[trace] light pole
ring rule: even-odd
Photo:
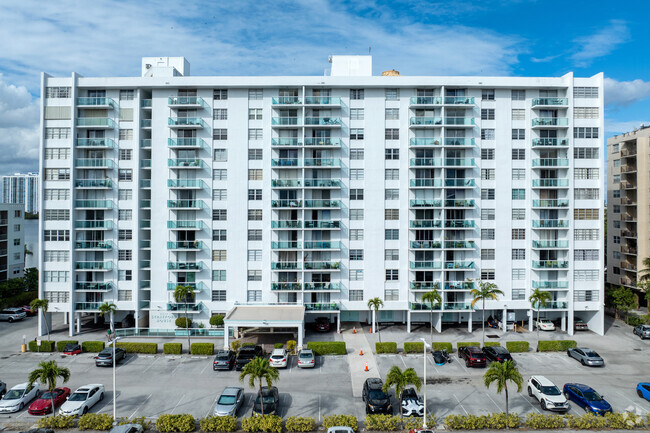
[[[422,428],[427,428],[427,423],[426,425],[427,420],[426,418],[427,414],[426,395],[426,362],[427,360],[426,355],[427,349],[429,346],[424,338],[420,338],[422,341],[424,346],[423,347],[423,360],[424,372],[423,391],[424,409],[423,424]]]
[[[114,423],[117,423],[116,412],[116,348],[116,343],[118,339],[116,335],[113,332],[112,337],[112,341],[108,344],[113,346],[112,365],[112,373],[113,395],[113,413]]]

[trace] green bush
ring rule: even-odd
[[[525,425],[528,429],[537,430],[544,430],[564,428],[564,416],[529,413],[526,417],[525,421]]]
[[[85,341],[81,343],[83,353],[84,352],[89,352],[94,353],[101,352],[105,347],[105,343],[102,341]]]
[[[388,353],[394,354],[397,353],[397,343],[393,342],[385,342],[381,343],[377,342],[375,344],[375,350],[377,354],[381,354]]]
[[[287,349],[291,354],[295,354],[295,349],[297,345],[297,342],[294,340],[288,340],[286,343]]]
[[[247,343],[243,343],[242,342],[241,347],[248,347],[255,346],[255,343],[249,342],[245,342]]]
[[[251,433],[259,432],[280,433],[282,429],[282,418],[276,415],[266,415],[262,416],[254,416],[247,418],[243,418],[241,423],[243,431]]]
[[[358,430],[358,422],[356,417],[352,415],[332,415],[328,416],[324,416],[323,425],[325,429],[336,426],[343,426],[352,428],[356,433]]]
[[[54,341],[41,340],[41,344],[39,348],[36,342],[32,340],[33,341],[30,341],[28,345],[29,347],[29,351],[34,352],[51,352],[55,351],[56,346]]]
[[[507,341],[506,344],[506,349],[511,353],[515,353],[528,352],[529,350],[529,342],[527,341]]]
[[[445,350],[449,353],[452,353],[453,349],[452,343],[448,342],[433,342],[432,345],[432,351],[438,351]]]
[[[457,349],[463,347],[474,346],[479,347],[481,346],[479,342],[458,342],[457,345]]]
[[[376,414],[378,415],[370,415],[366,415],[365,422],[365,430],[370,431],[394,431],[402,429],[402,419],[400,416],[386,415]]]
[[[75,427],[75,416],[73,415],[68,416],[60,415],[50,416],[40,418],[37,423],[39,428],[62,429],[70,429]]]
[[[405,430],[412,430],[422,428],[423,422],[423,417],[418,417],[410,416],[412,417],[403,418],[403,422],[402,429]],[[429,414],[427,417],[427,426],[433,428],[436,424],[436,416]]]
[[[302,433],[311,432],[316,430],[315,419],[311,417],[288,417],[285,422],[285,427],[288,432]]]
[[[76,340],[65,340],[57,342],[56,343],[56,351],[58,352],[62,352],[64,351],[67,344],[78,344],[80,343]]]
[[[178,355],[182,353],[182,343],[164,343],[163,346],[163,354]]]
[[[149,421],[143,416],[139,417],[135,417],[130,419],[128,418],[120,418],[118,422],[118,425],[134,424],[138,424],[142,426],[144,431],[150,430],[153,423]]]
[[[587,413],[579,416],[573,415],[564,415],[567,422],[567,427],[570,429],[575,429],[580,430],[589,429],[602,430],[607,427],[608,423],[608,419],[604,417],[599,416],[592,413]]]
[[[238,351],[241,346],[241,342],[238,340],[233,340],[230,345],[232,350],[236,352]]]
[[[316,355],[347,355],[346,342],[310,342],[307,344],[307,348],[313,350]]]
[[[196,426],[194,416],[187,414],[163,414],[158,417],[155,425],[157,431],[161,433],[178,432],[190,432],[194,431]]]
[[[102,414],[98,413],[88,413],[81,416],[78,421],[78,428],[81,430],[100,430],[102,431],[111,429],[114,421],[112,416],[106,413]]]
[[[501,342],[486,342],[484,345],[484,347],[494,347],[502,345],[499,343]]]
[[[237,431],[237,421],[236,417],[230,416],[210,416],[200,420],[200,427],[201,431],[208,433],[228,433]]]
[[[538,344],[538,352],[551,352],[564,351],[568,349],[577,347],[577,342],[573,340],[541,340]]]
[[[214,353],[214,343],[192,343],[191,346],[190,353],[193,355],[213,355]]]
[[[275,343],[274,345],[274,349],[282,349],[284,348],[284,344],[282,343]]]
[[[518,428],[521,422],[518,414],[515,413],[509,414],[507,418],[505,413],[495,413],[497,414],[483,415],[448,415],[445,419],[444,423],[450,430],[476,430],[489,429],[493,430],[509,428]]]
[[[209,322],[210,325],[213,326],[219,327],[224,325],[224,316],[222,315],[214,315],[210,317]]]
[[[422,342],[405,342],[404,345],[404,353],[423,353],[424,349],[424,343]]]
[[[192,319],[189,319],[188,317],[187,321],[188,325],[186,327],[186,318],[184,317],[178,317],[175,321],[175,323],[176,327],[181,328],[191,328],[192,326]]]
[[[627,324],[634,327],[641,325],[645,323],[645,321],[643,318],[633,314],[629,314],[627,320]]]
[[[116,346],[124,349],[128,353],[152,354],[156,354],[158,351],[158,343],[150,343],[128,342],[117,342]]]
[[[628,429],[632,429],[645,426],[645,423],[643,417],[630,412],[624,412],[622,413],[606,413],[605,416],[608,422],[608,428],[618,430]]]

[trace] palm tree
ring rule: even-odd
[[[111,335],[113,339],[115,337],[114,322],[114,313],[116,312],[117,308],[115,304],[111,302],[106,301],[98,307],[99,315],[103,317],[106,313],[110,314],[110,325]]]
[[[497,393],[501,393],[502,390],[505,390],[506,404],[506,418],[509,414],[508,403],[508,394],[507,381],[514,382],[517,386],[517,393],[522,391],[523,378],[515,365],[513,361],[509,360],[502,363],[498,362],[492,362],[484,375],[484,384],[488,389],[492,382],[496,382],[497,388]]]
[[[408,385],[414,385],[419,392],[422,384],[420,379],[413,368],[408,368],[403,371],[397,366],[393,366],[389,371],[382,389],[386,393],[391,387],[395,387],[395,398],[399,401],[404,390]]]
[[[498,296],[504,294],[495,283],[477,280],[478,288],[475,288],[470,291],[470,295],[474,297],[471,303],[471,307],[474,308],[476,304],[479,300],[482,301],[482,331],[483,335],[482,340],[483,346],[485,346],[485,300],[496,300]]]
[[[644,269],[639,270],[638,275],[639,273],[639,277],[638,279],[642,281],[646,281],[650,280],[650,257],[645,257],[642,262],[644,267]]]
[[[434,340],[433,339],[433,314],[434,306],[442,304],[442,299],[440,293],[438,292],[439,286],[436,282],[435,288],[432,290],[423,294],[421,298],[422,302],[429,303],[430,309],[430,341]]]
[[[187,334],[188,344],[188,352],[191,352],[191,344],[189,328],[188,307],[188,299],[194,299],[194,288],[190,285],[185,286],[181,285],[178,285],[175,290],[173,294],[176,303],[180,303],[183,302],[185,307],[185,322]]]
[[[42,313],[43,321],[45,322],[48,336],[48,342],[50,339],[50,332],[49,325],[47,321],[45,314],[48,310],[49,301],[46,299],[35,299],[30,302],[30,308],[32,312],[40,311]]]
[[[248,375],[248,383],[250,388],[255,388],[255,381],[259,381],[259,391],[261,397],[262,383],[265,382],[268,388],[272,387],[273,383],[279,381],[279,373],[277,369],[271,366],[268,359],[259,357],[256,357],[245,365],[240,374],[239,379],[242,383]],[[261,415],[264,416],[264,409],[263,400],[261,400]]]
[[[547,291],[543,291],[538,288],[534,290],[531,294],[529,298],[530,303],[533,308],[537,309],[537,324],[538,322],[537,330],[538,346],[539,344],[539,323],[540,309],[546,306],[547,302],[552,299],[551,293]]]
[[[71,374],[68,368],[59,367],[54,360],[49,361],[40,361],[36,370],[31,371],[28,377],[29,387],[31,388],[37,381],[47,386],[49,391],[52,405],[52,416],[55,416],[54,391],[57,386],[57,378],[61,377],[64,383],[68,381]]]
[[[377,325],[377,314],[378,310],[384,306],[383,302],[380,298],[376,297],[375,298],[369,299],[367,304],[369,309],[373,310],[373,332],[379,332],[379,328]],[[379,333],[379,341],[381,344],[381,338]]]

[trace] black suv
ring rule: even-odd
[[[489,362],[504,362],[509,360],[513,362],[513,358],[507,350],[507,349],[500,346],[491,346],[487,347],[483,347],[482,350],[486,357]]]
[[[366,414],[371,414],[382,413],[392,415],[393,413],[392,407],[390,401],[390,396],[382,390],[383,382],[380,378],[368,378],[364,383],[362,394],[363,401],[365,402]]]
[[[217,353],[214,359],[213,364],[213,371],[220,370],[230,370],[234,367],[235,363],[236,355],[234,351],[230,350],[222,350]]]
[[[277,414],[278,407],[279,403],[279,395],[277,387],[274,386],[269,389],[266,385],[257,394],[253,407],[253,415],[262,415],[262,404],[264,409],[263,411],[264,415],[273,415]]]
[[[264,353],[263,349],[259,346],[250,346],[242,347],[239,352],[236,358],[235,363],[236,370],[242,370],[244,366],[256,357],[263,357]]]

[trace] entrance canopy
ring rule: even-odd
[[[230,328],[237,329],[241,327],[252,328],[297,328],[298,339],[297,346],[302,347],[303,341],[305,306],[296,305],[238,305],[228,312],[224,320],[224,349],[228,350],[229,346],[228,337]]]

